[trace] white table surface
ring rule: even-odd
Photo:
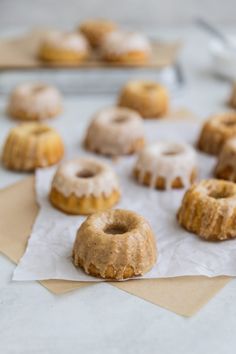
[[[68,353],[101,353],[105,354],[124,353],[196,354],[205,353],[223,354],[234,353],[236,346],[236,337],[234,333],[236,324],[236,307],[233,302],[235,298],[236,286],[236,281],[232,281],[199,312],[193,318],[185,318],[121,291],[107,284],[100,284],[64,295],[58,296],[53,295],[36,282],[20,283],[11,281],[14,265],[4,256],[0,255],[0,354]],[[159,32],[170,38],[184,38],[185,44],[181,57],[181,61],[184,67],[187,83],[178,95],[178,104],[189,108],[202,120],[211,113],[221,111],[225,109],[224,103],[229,93],[230,86],[227,82],[219,81],[210,74],[209,69],[210,62],[207,50],[207,40],[204,35],[191,28],[174,30],[163,30]],[[68,139],[70,129],[74,129],[79,125],[85,125],[92,113],[99,108],[114,102],[115,97],[110,95],[92,96],[65,96],[65,112],[61,117],[49,123],[54,126]],[[4,115],[4,109],[6,102],[6,97],[0,94],[0,138],[1,146],[10,127],[15,124]],[[25,175],[7,172],[0,168],[0,187],[4,187],[21,179]]]

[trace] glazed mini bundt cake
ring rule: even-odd
[[[235,137],[226,141],[219,155],[217,164],[215,170],[215,176],[220,179],[230,180],[231,181],[236,182],[236,137]]]
[[[140,33],[134,32],[118,31],[114,31],[104,37],[103,43],[101,47],[101,55],[103,59],[109,62],[114,63],[125,64],[130,65],[139,64],[143,64],[147,63],[150,59],[152,50],[151,45],[147,37]]]
[[[120,200],[120,189],[117,177],[110,166],[95,159],[87,158],[78,158],[65,162],[59,166],[53,179],[49,197],[53,206],[60,210],[69,214],[73,214],[84,215],[110,208]]]
[[[117,29],[117,25],[113,22],[108,20],[100,19],[94,19],[90,20],[87,20],[81,23],[79,27],[80,32],[86,37],[92,47],[97,47],[101,46],[106,35],[112,32]]]
[[[207,180],[204,180],[197,184],[194,184],[185,194],[180,208],[178,214],[178,218],[179,224],[187,230],[196,234],[200,237],[210,241],[215,241],[217,240],[221,241],[234,238],[236,237],[236,184],[228,181],[211,179]]]
[[[86,149],[90,151],[109,156],[116,156],[130,154],[134,153],[140,150],[144,145],[145,140],[144,137],[143,121],[139,114],[127,108],[109,107],[102,110],[95,114],[87,130],[87,131],[84,143]]]
[[[236,109],[236,82],[234,82],[232,86],[232,90],[229,101],[228,102],[230,107],[234,109]]]
[[[219,154],[226,140],[236,135],[236,113],[232,112],[228,112],[226,113],[220,114],[212,117],[206,121],[202,128],[198,142],[198,148],[202,151],[209,154],[215,155]]]
[[[157,258],[156,242],[153,233],[149,224],[143,217],[132,211],[122,210],[117,209],[94,214],[88,217],[78,230],[73,249],[73,261],[75,266],[80,267],[87,273],[94,276],[109,279],[120,280],[142,275],[150,270],[156,262]]]
[[[118,105],[124,107],[130,108],[136,110],[144,118],[158,118],[162,117],[167,113],[169,106],[169,99],[167,90],[161,85],[157,83],[152,81],[135,80],[128,82],[122,89],[118,101]]]
[[[62,109],[62,99],[60,94],[58,90],[54,87],[45,84],[39,83],[23,83],[25,84],[18,85],[13,91],[10,96],[7,111],[10,116],[16,119],[30,121],[47,119],[48,118],[54,117],[61,113]]]
[[[23,123],[11,129],[7,138],[3,149],[2,160],[5,167],[11,170],[24,171],[31,171],[37,168],[46,167],[57,163],[62,159],[64,152],[64,145],[61,137],[54,129],[44,124],[33,122],[35,123]]]
[[[146,185],[152,188],[161,189],[179,188],[188,187],[196,178],[197,171],[196,154],[194,150],[190,145],[183,143],[179,143],[162,141],[145,147],[139,154],[138,158],[133,171],[135,177],[140,184]]]
[[[39,49],[39,58],[47,62],[62,64],[77,64],[84,60],[88,58],[89,54],[89,46],[87,41],[85,37],[81,34],[77,32],[68,32],[50,31],[43,39],[41,45]]]

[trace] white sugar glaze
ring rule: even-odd
[[[52,186],[60,192],[67,197],[73,194],[79,197],[92,195],[96,197],[103,195],[108,196],[115,190],[119,190],[119,185],[117,177],[110,166],[95,159],[87,158],[78,158],[66,162],[60,165],[53,179]],[[91,175],[91,177],[81,177],[81,173],[86,175],[87,174]]]
[[[81,34],[77,32],[68,32],[50,31],[47,36],[43,39],[42,44],[50,47],[54,47],[55,49],[70,50],[77,52],[86,51],[88,50],[88,43],[85,37]]]
[[[44,117],[51,112],[60,111],[62,105],[61,101],[62,101],[61,95],[57,89],[51,86],[40,83],[25,83],[16,87],[13,91],[10,97],[8,108],[10,112],[19,111],[25,111],[32,114],[36,113],[40,118],[40,116]]]
[[[89,143],[90,149],[94,151],[99,150],[101,154],[118,155],[127,153],[132,145],[134,144],[137,139],[144,138],[144,134],[143,121],[140,115],[134,111],[126,108],[116,107],[110,107],[102,110],[97,113],[92,120],[92,121],[88,128],[86,139]]]
[[[171,188],[172,183],[175,178],[179,177],[183,183],[184,187],[188,187],[190,183],[190,178],[193,171],[196,167],[196,154],[194,150],[190,145],[183,143],[177,143],[173,142],[161,141],[146,147],[141,151],[139,155],[135,166],[135,170],[139,171],[139,182],[143,183],[146,173],[150,173],[151,177],[150,183],[150,187],[154,188],[158,177],[164,178],[166,183],[166,188]]]
[[[118,54],[122,54],[134,51],[142,51],[150,53],[151,51],[151,46],[149,41],[147,37],[140,33],[133,32],[117,31],[113,31],[106,36],[103,42],[102,51],[104,53]]]

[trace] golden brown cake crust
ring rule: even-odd
[[[96,213],[87,218],[78,230],[73,249],[73,261],[75,266],[82,267],[86,273],[107,279],[120,280],[144,274],[152,268],[155,263],[157,258],[156,243],[151,228],[145,219],[139,215],[131,211],[116,209],[118,210],[111,210],[101,213]]]
[[[80,215],[86,215],[91,214],[95,212],[102,211],[110,208],[115,205],[119,201],[120,197],[120,193],[118,190],[114,190],[109,196],[101,195],[96,197],[92,195],[87,196],[79,197],[73,194],[69,196],[65,196],[59,191],[55,188],[52,188],[50,194],[49,198],[53,206],[64,212],[69,214]]]
[[[236,137],[230,139],[225,142],[219,155],[217,164],[215,170],[215,176],[218,178],[236,182]]]
[[[193,185],[185,194],[177,216],[179,223],[182,226],[187,230],[196,234],[200,237],[210,241],[222,241],[236,237],[236,184],[227,181],[212,179],[202,181],[198,184]]]
[[[64,154],[64,144],[59,134],[52,128],[44,124],[36,123],[25,123],[17,126],[11,130],[4,145],[2,157],[2,161],[5,167],[12,170],[23,171],[31,171],[37,168],[46,167],[55,164],[61,160]]]
[[[116,30],[117,26],[114,22],[106,20],[88,20],[83,22],[79,27],[80,32],[84,34],[92,47],[99,47],[102,43],[105,36],[109,33],[115,30]]]
[[[138,111],[143,118],[159,118],[165,116],[169,108],[169,99],[167,91],[164,87],[154,82],[150,81],[130,81],[125,85],[121,91],[120,96],[118,100],[118,105],[123,107],[127,107]]]
[[[229,112],[221,114],[212,117],[208,120],[206,122],[203,126],[198,142],[198,148],[202,151],[206,153],[214,155],[218,155],[227,139],[232,138],[230,137],[236,136],[236,113],[232,112]]]

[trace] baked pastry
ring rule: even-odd
[[[231,95],[229,101],[229,106],[235,109],[236,109],[236,82],[234,82],[234,84],[232,86],[232,90]]]
[[[114,22],[106,20],[100,19],[96,19],[92,20],[83,21],[79,27],[80,32],[86,37],[92,47],[99,47],[102,43],[106,35],[117,29],[117,25]]]
[[[222,148],[222,149],[219,155],[217,164],[215,170],[215,176],[220,179],[230,180],[231,181],[236,182],[236,137],[235,137],[226,141]]]
[[[68,33],[53,31],[48,33],[42,41],[39,51],[39,58],[45,61],[52,62],[60,64],[77,64],[86,59],[89,55],[89,46],[87,41],[85,37],[81,34],[77,32],[72,32]]]
[[[207,120],[203,126],[199,139],[198,144],[198,148],[206,153],[214,155],[218,155],[221,151],[222,147],[226,140],[236,135],[236,113],[232,112],[227,112],[214,116]]]
[[[142,275],[150,270],[157,260],[157,255],[156,244],[153,233],[149,224],[143,217],[131,211],[117,209],[94,214],[86,219],[77,232],[77,236],[73,248],[73,259],[74,265],[83,268],[85,272],[91,275],[108,279],[120,280]]]
[[[13,91],[10,96],[7,111],[10,116],[16,119],[30,121],[37,120],[41,120],[54,117],[60,114],[62,110],[62,99],[60,94],[58,90],[54,87],[45,84],[39,83],[23,83],[25,84],[18,85]]]
[[[112,169],[106,164],[95,159],[81,158],[77,158],[66,162],[60,165],[53,179],[49,198],[53,206],[64,212],[71,214],[88,214],[103,210],[110,208],[120,200],[120,190],[118,181],[116,176]]]
[[[236,237],[236,184],[228,181],[210,179],[208,180],[204,180],[197,184],[194,184],[185,194],[180,208],[178,212],[178,218],[179,224],[187,230],[196,234],[202,238],[211,241],[231,239]]]
[[[138,111],[143,118],[159,118],[165,115],[168,110],[169,106],[169,99],[167,90],[163,86],[152,81],[135,80],[129,82],[122,88],[118,102],[119,106],[127,107]]]
[[[3,149],[2,160],[5,167],[12,170],[25,171],[31,171],[37,168],[46,167],[55,164],[60,161],[64,153],[64,147],[63,142],[59,134],[52,128],[44,124],[34,122],[32,123],[23,123],[11,129],[6,141]]]
[[[139,114],[129,109],[125,108],[110,107],[102,110],[95,114],[88,128],[84,143],[86,149],[101,154],[113,156],[123,155],[135,153],[143,147],[145,141],[144,136],[143,121]]]
[[[183,143],[178,143],[162,141],[145,147],[140,153],[134,168],[134,175],[138,182],[152,188],[161,189],[179,188],[188,187],[195,180],[197,168],[196,167],[196,154],[194,150],[190,145]]]
[[[101,55],[103,59],[109,62],[117,63],[122,64],[143,64],[149,61],[151,54],[151,46],[149,40],[142,34],[134,32],[117,31],[113,31],[104,38],[103,43],[101,49]]]

